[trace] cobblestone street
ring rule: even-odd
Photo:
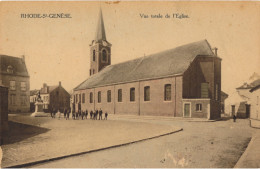
[[[234,167],[237,162],[245,150],[251,138],[252,134],[258,130],[250,128],[248,119],[238,119],[236,123],[230,120],[211,122],[190,122],[190,119],[171,119],[156,117],[152,118],[138,117],[131,117],[127,118],[123,116],[114,118],[125,121],[138,122],[145,122],[155,124],[163,124],[182,127],[183,131],[153,139],[125,146],[87,154],[46,163],[32,166],[31,167],[47,168],[45,167],[63,167],[67,168],[71,167],[100,168],[107,167],[112,168],[116,167],[125,168],[143,168],[166,168],[182,167],[203,168],[230,168]]]
[[[37,118],[28,116],[9,116],[10,126],[9,144],[2,146],[3,154],[2,167],[13,166],[31,162],[55,158],[57,157],[70,155],[93,150],[100,149],[112,146],[119,145],[169,133],[180,130],[182,128],[166,125],[162,125],[140,122],[129,122],[118,120],[82,120],[65,120],[62,116],[61,120],[57,118],[53,119],[49,117],[41,117]]]

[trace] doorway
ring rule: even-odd
[[[191,117],[191,104],[189,103],[184,103],[184,117]]]

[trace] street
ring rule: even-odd
[[[101,168],[105,167],[112,168],[116,167],[139,168],[154,167],[158,168],[171,167],[183,167],[206,168],[210,167],[219,168],[219,167],[232,168],[236,163],[244,151],[250,139],[254,129],[249,127],[247,119],[239,119],[234,124],[232,120],[212,122],[190,122],[179,120],[153,120],[131,119],[122,119],[126,121],[133,121],[137,122],[144,121],[154,124],[163,124],[179,126],[183,128],[183,131],[158,138],[129,145],[101,151],[86,154],[74,157],[66,158],[60,160],[44,163],[38,165],[30,166],[36,168],[54,168],[58,167],[67,168],[78,168],[82,167],[87,168]]]

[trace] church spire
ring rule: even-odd
[[[106,37],[104,24],[102,12],[101,8],[100,7],[99,17],[97,27],[96,36],[95,40],[97,41],[104,40],[106,41]]]

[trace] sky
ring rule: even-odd
[[[94,38],[98,20],[99,8],[102,8],[107,40],[112,44],[111,61],[114,64],[170,49],[182,45],[202,40],[207,39],[211,46],[218,48],[218,56],[222,58],[222,90],[227,93],[231,92],[237,87],[241,85],[255,72],[260,73],[260,2],[166,2],[160,2],[156,1],[148,2],[111,2],[0,2],[0,54],[20,57],[24,54],[26,63],[30,76],[30,89],[38,89],[42,87],[43,83],[50,85],[57,85],[60,80],[64,88],[69,91],[74,88],[89,77],[90,53],[90,49],[89,45]],[[70,14],[70,18],[21,18],[21,14],[61,14],[59,13]],[[189,17],[181,19],[173,18],[173,14],[183,14]],[[164,18],[151,18],[151,15],[160,15]],[[150,16],[148,18],[141,18],[142,14]],[[170,18],[165,18],[165,14],[169,14]]]

